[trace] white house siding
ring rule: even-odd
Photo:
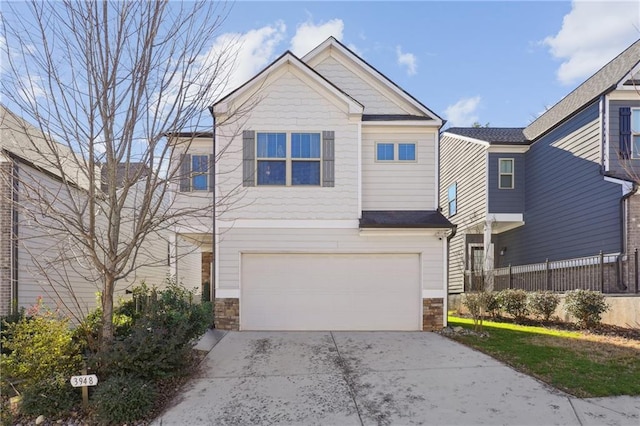
[[[241,189],[237,194],[226,199],[218,211],[220,219],[354,219],[358,217],[358,123],[349,121],[348,115],[322,93],[313,89],[293,72],[287,71],[271,84],[261,89],[257,95],[260,100],[246,116],[232,124],[216,128],[217,148],[226,147],[226,151],[219,156],[217,176],[217,197],[225,197]],[[335,187],[273,187],[261,186],[242,188],[242,130],[278,132],[319,132],[327,130],[335,132]]]
[[[190,290],[196,289],[196,293],[200,294],[201,290],[202,270],[202,253],[199,247],[177,236],[176,253],[177,260],[176,275],[177,282],[183,285]]]
[[[363,125],[362,132],[362,210],[433,210],[437,208],[436,187],[436,135],[437,129],[425,129],[424,133],[418,133],[415,129],[407,130],[401,127],[396,128],[372,127]],[[375,145],[379,142],[416,142],[416,162],[377,162],[375,156],[376,149]]]
[[[366,72],[360,69],[357,73],[346,67],[332,56],[328,56],[319,63],[312,67],[341,89],[365,106],[364,114],[418,114],[418,112],[405,106],[404,110],[398,103],[392,101],[388,88],[386,94],[377,87],[380,83],[375,84],[371,81],[365,80]],[[370,76],[369,79],[373,80]]]
[[[486,205],[486,148],[482,145],[444,135],[440,142],[440,162],[441,166],[440,187],[440,201],[443,211],[450,221],[458,226],[457,235],[450,241],[449,270],[449,292],[454,293],[462,292],[464,288],[464,274],[466,250],[464,246],[465,234],[470,233],[476,234],[484,232],[481,224],[479,229],[469,227],[485,219]],[[457,214],[449,217],[447,190],[452,183],[457,183]]]
[[[218,278],[217,288],[227,290],[239,290],[241,285],[240,263],[241,253],[418,253],[421,257],[421,271],[422,289],[442,292],[439,296],[430,295],[429,297],[444,297],[446,293],[444,270],[446,238],[440,238],[435,235],[393,236],[361,236],[358,229],[302,229],[280,228],[233,228],[220,230],[222,237],[217,260]]]
[[[44,215],[46,204],[35,205],[22,194],[22,205],[18,215],[18,305],[27,307],[34,304],[39,296],[51,308],[57,307],[79,319],[97,306],[95,294],[103,289],[99,273],[93,270],[91,261],[84,249],[66,234],[52,230],[51,224],[55,224],[54,220]],[[146,239],[139,249],[136,261],[137,269],[126,278],[118,281],[115,294],[117,298],[125,295],[125,290],[132,285],[145,282],[150,286],[161,288],[164,284],[168,270],[167,261],[167,233],[151,233]],[[58,209],[70,199],[69,194],[59,181],[48,175],[22,164],[19,169],[20,191],[31,191],[29,187],[37,189],[41,194],[57,194],[56,204]],[[96,217],[97,229],[104,227],[106,222],[103,215],[99,214]],[[84,196],[81,191],[72,189],[71,193],[74,199],[79,200]],[[123,220],[123,238],[126,234],[126,216]],[[132,206],[134,202],[131,200],[127,202]]]

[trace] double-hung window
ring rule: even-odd
[[[631,109],[631,135],[633,151],[633,158],[638,159],[640,158],[640,108]]]
[[[257,185],[286,185],[286,157],[287,159],[286,133],[257,133]]]
[[[320,165],[321,153],[320,155],[321,146],[320,133],[291,133],[291,185],[320,185]]]
[[[454,183],[449,186],[447,191],[448,207],[448,212],[450,217],[455,215],[457,212],[457,183]]]
[[[321,185],[321,133],[281,133],[257,133],[257,153],[256,157],[257,165],[257,185],[294,185]]]
[[[500,158],[499,161],[499,184],[499,189],[514,189],[514,158]]]
[[[191,155],[191,172],[192,190],[197,191],[208,191],[208,176],[209,172],[208,165],[208,155]]]
[[[376,143],[376,161],[381,162],[401,162],[416,161],[416,144],[414,143],[378,142],[380,143]]]

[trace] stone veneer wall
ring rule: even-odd
[[[12,167],[12,162],[1,162],[0,163],[0,302],[0,316],[8,315],[11,311],[12,298],[11,297],[11,271],[12,267],[11,262],[11,255],[12,245],[11,241],[12,233],[12,210],[11,195],[12,195],[10,178]]]
[[[627,243],[627,251],[630,255],[637,247],[640,251],[640,193],[637,193],[629,198],[627,207],[628,211],[626,243]]]
[[[215,328],[223,330],[239,330],[239,298],[216,298],[214,304]]]
[[[443,318],[444,308],[444,298],[429,298],[427,299],[423,299],[423,331],[434,331],[442,329],[444,325],[443,323],[444,317]]]

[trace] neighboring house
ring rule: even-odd
[[[625,254],[640,246],[640,195],[635,194],[640,168],[640,39],[525,128],[451,128],[442,133],[440,150],[441,172],[440,193],[445,215],[458,226],[458,232],[451,242],[449,273],[449,293],[463,292],[465,272],[488,270],[509,265],[518,265],[596,255],[600,252]]]
[[[212,135],[195,140],[188,153],[181,152],[177,136],[175,158],[194,171],[191,179],[181,183],[176,203],[209,202],[213,188],[216,196],[215,245],[210,240],[211,223],[185,223],[177,232],[202,241],[202,247],[213,251],[216,327],[246,330],[433,330],[446,324],[447,243],[454,228],[438,209],[438,140],[443,120],[335,39],[331,37],[301,59],[288,51],[250,80],[214,105],[216,172],[212,174]]]
[[[58,169],[52,166],[50,156],[53,151],[49,146],[54,143],[57,151],[63,158],[71,160],[75,154],[64,146],[49,141],[33,126],[0,104],[0,315],[6,315],[22,307],[28,307],[36,303],[39,297],[50,308],[57,309],[78,319],[82,317],[97,304],[96,293],[101,290],[100,276],[88,266],[89,261],[84,252],[66,233],[55,229],[47,207],[50,201],[57,209],[71,202],[81,203],[86,198],[87,174],[82,172],[75,161],[69,161],[64,166],[69,184],[64,186]],[[169,271],[168,258],[168,246],[169,234],[164,235],[151,235],[141,248],[136,265],[140,266],[128,279],[119,281],[115,296],[124,295],[128,285],[145,281],[150,285],[162,286]],[[136,191],[131,191],[131,197],[128,203],[131,212],[135,210]],[[104,220],[104,213],[97,213],[95,222],[99,224]],[[124,227],[130,218],[122,217]]]

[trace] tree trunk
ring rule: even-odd
[[[100,337],[101,337],[101,348],[105,349],[109,347],[113,341],[114,337],[113,321],[114,295],[114,291],[115,281],[113,276],[106,274],[104,277],[104,285],[101,303],[102,307],[102,325]]]

